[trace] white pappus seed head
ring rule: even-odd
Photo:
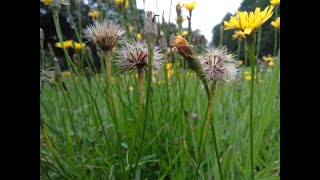
[[[121,43],[121,47],[117,52],[116,64],[118,68],[119,71],[126,71],[136,69],[139,67],[145,69],[147,72],[148,66],[148,49],[146,41],[132,41],[131,43],[127,42],[125,42]],[[153,70],[158,70],[162,68],[163,64],[162,59],[163,56],[158,46],[157,45],[154,49],[153,60],[152,66]]]
[[[93,42],[103,50],[106,51],[111,50],[116,44],[117,40],[123,38],[121,37],[125,34],[125,30],[122,30],[119,25],[116,24],[112,21],[105,21],[101,22],[99,21],[94,21],[94,23],[90,25],[88,25],[86,29],[83,30],[84,36],[87,40]]]
[[[239,76],[239,66],[233,54],[228,54],[227,49],[226,47],[219,47],[217,48],[212,48],[208,50],[205,54],[201,54],[199,57],[202,69],[203,72],[207,79],[207,80],[214,81],[220,81],[224,83],[233,83],[237,81]]]

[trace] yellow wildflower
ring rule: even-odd
[[[250,72],[246,71],[243,73],[246,75],[250,75]]]
[[[248,82],[249,81],[251,80],[251,76],[245,76],[245,78]]]
[[[272,16],[274,7],[275,6],[272,5],[268,6],[261,12],[259,7],[256,8],[254,12],[250,12],[244,11],[243,12],[237,11],[236,16],[237,17],[231,16],[229,22],[228,21],[224,21],[224,30],[235,29],[239,29],[243,31],[245,35],[250,35],[250,33],[255,31],[257,29]]]
[[[134,89],[131,85],[129,88],[129,91],[133,91]]]
[[[182,35],[185,36],[189,35],[188,34],[188,31],[184,30],[183,32],[182,30]]]
[[[88,15],[89,16],[91,16],[93,21],[96,20],[97,20],[98,16],[99,18],[100,12],[96,10],[91,10]]]
[[[124,9],[127,10],[129,7],[129,0],[126,0],[125,3]]]
[[[63,44],[65,48],[68,48],[73,47],[73,43],[72,40],[66,40],[68,41],[64,41]],[[62,44],[60,42],[56,42],[55,45],[55,47],[60,48],[62,48]]]
[[[132,32],[134,28],[133,26],[129,25],[128,30],[129,28],[129,32]]]
[[[115,2],[120,8],[122,6],[123,0],[115,0]]]
[[[168,63],[167,62],[166,67],[168,70],[172,68],[173,64],[172,63]]]
[[[271,22],[271,25],[278,29],[280,29],[280,18],[279,16],[276,20]]]
[[[45,5],[50,5],[52,2],[52,0],[42,0],[40,1],[44,2]]]
[[[172,75],[173,75],[174,71],[173,69],[169,69],[167,73],[167,77],[169,80]]]
[[[73,47],[76,51],[80,51],[82,48],[86,46],[86,44],[82,43],[83,44],[75,42],[73,45]]]
[[[270,3],[275,6],[279,5],[280,4],[280,0],[270,0]]]
[[[243,60],[238,60],[239,65],[243,65]]]
[[[62,78],[69,77],[71,76],[71,72],[69,71],[63,71],[62,73],[61,71],[61,76]]]
[[[268,65],[272,67],[274,66],[274,61],[270,61]]]
[[[137,39],[140,39],[138,40],[142,39],[142,35],[143,34],[139,33],[136,35]]]
[[[194,2],[191,2],[183,4],[184,7],[191,13],[193,10],[198,4],[196,1],[192,1]]]
[[[263,60],[267,62],[267,63],[272,62],[274,62],[274,57],[269,54],[268,56],[263,56]]]
[[[241,40],[241,38],[245,38],[245,34],[242,32],[244,31],[238,30],[237,31],[236,30],[232,36],[232,40]]]

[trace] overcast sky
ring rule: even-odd
[[[243,0],[195,0],[198,2],[198,6],[193,10],[192,15],[192,29],[194,30],[199,29],[209,42],[212,40],[212,30],[214,26],[220,23],[225,15],[229,12],[234,14],[239,7]],[[162,15],[164,9],[164,16],[167,23],[169,21],[170,5],[171,0],[145,0],[145,9],[146,11],[150,10],[155,12],[157,14]],[[172,0],[171,14],[170,21],[171,22],[175,23],[176,13],[175,7],[179,0]],[[144,6],[143,4],[143,0],[137,0],[137,7],[142,10]],[[189,14],[187,10],[183,6],[182,11],[182,15],[185,16]],[[185,20],[182,25],[183,27],[187,28],[189,23]],[[191,1],[189,0],[181,0],[182,4]],[[158,4],[158,10],[157,8],[156,1]],[[160,19],[161,21],[161,16]]]

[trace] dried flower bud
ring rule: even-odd
[[[160,33],[160,39],[159,44],[160,48],[164,54],[165,53],[167,52],[167,47],[168,49],[167,43],[165,37],[165,35],[162,30]]]
[[[42,28],[40,28],[40,41],[41,49],[43,49],[44,37],[44,33]]]
[[[155,43],[157,36],[158,32],[156,20],[156,16],[154,12],[150,11],[147,11],[146,13],[146,17],[144,23],[144,25],[143,34],[148,43],[153,44]]]

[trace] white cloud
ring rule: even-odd
[[[193,10],[192,15],[192,29],[194,30],[199,29],[205,36],[209,42],[212,40],[212,30],[214,26],[220,23],[225,15],[229,12],[234,14],[239,7],[243,0],[197,0],[198,6]],[[162,15],[164,9],[164,16],[167,23],[169,20],[170,4],[171,0],[145,0],[145,11],[151,10],[160,15]],[[175,7],[179,0],[172,0],[170,22],[175,22],[173,18],[176,18],[176,12]],[[140,10],[144,8],[143,0],[137,0],[137,6]],[[190,13],[184,8],[182,8],[182,15],[186,16]],[[187,20],[181,25],[187,29],[188,24]],[[181,3],[186,3],[186,0],[181,0]],[[156,8],[158,4],[158,9]]]

